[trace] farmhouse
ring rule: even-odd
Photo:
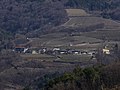
[[[81,54],[83,55],[87,55],[88,54],[87,51],[82,51]]]
[[[52,51],[59,51],[61,49],[57,47],[56,47],[52,49],[54,50]]]
[[[106,48],[104,48],[103,51],[104,54],[110,54],[110,50]]]
[[[39,52],[39,48],[29,48],[25,53],[38,54]]]
[[[93,56],[96,54],[96,51],[92,50],[90,51],[88,51],[88,55]]]
[[[67,50],[61,50],[60,49],[59,54],[68,54]]]
[[[38,54],[38,53],[35,49],[34,51],[33,49],[32,54]]]
[[[41,54],[45,54],[47,52],[47,48],[42,48],[40,49],[39,50],[40,55]]]
[[[113,54],[117,53],[118,49],[118,44],[107,44],[109,45],[105,45],[102,51],[103,51],[104,54]]]
[[[72,53],[73,54],[77,55],[81,54],[81,52],[77,50],[73,50]]]

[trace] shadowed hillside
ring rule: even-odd
[[[120,84],[120,48],[120,22],[119,24],[120,16],[120,0],[0,0],[0,90],[119,90]]]
[[[36,30],[41,32],[49,27],[49,29],[55,26],[59,25],[67,20],[67,16],[64,9],[63,5],[59,2],[53,2],[49,0],[50,1],[40,0],[21,0],[23,1],[14,0],[10,1],[2,0],[0,2],[0,24],[1,22],[0,26],[2,29],[13,33],[13,34],[20,33],[25,34],[29,32],[34,31]]]

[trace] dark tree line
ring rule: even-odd
[[[119,68],[120,64],[118,63],[114,63],[114,64],[106,66],[93,67],[85,68],[83,69],[78,67],[73,70],[73,72],[65,73],[64,74],[60,76],[59,74],[54,74],[52,78],[50,76],[46,77],[46,83],[44,80],[44,85],[43,83],[44,89],[42,90],[111,90],[111,88],[114,88],[114,90],[119,90],[118,87],[119,89],[120,79],[119,81],[120,76],[120,72]],[[38,90],[42,89],[39,87],[41,86],[42,88],[42,84],[38,84],[39,89]]]
[[[106,2],[110,0],[91,0],[93,1],[89,0],[68,0],[68,2],[64,5],[77,8],[87,8],[89,10],[100,10],[107,9],[109,6],[110,5]]]
[[[16,34],[23,34],[27,36],[28,37],[34,37],[41,36],[39,35],[46,33],[44,32],[50,31],[50,29],[63,23],[68,19],[67,16],[66,11],[65,13],[64,6],[58,1],[54,2],[51,0],[0,0],[0,49],[2,49],[9,46],[10,42],[11,42],[10,39],[14,39]]]

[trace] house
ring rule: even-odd
[[[29,48],[23,53],[32,53],[30,49]]]
[[[47,48],[42,48],[40,49],[39,50],[40,55],[41,54],[45,54],[47,52]]]
[[[57,48],[53,48],[53,51],[60,51],[60,48],[56,47]]]
[[[19,38],[13,41],[13,47],[14,47],[13,51],[15,51],[17,53],[25,53],[28,49],[30,46],[30,41],[25,38]]]
[[[32,48],[28,48],[24,50],[24,53],[35,54],[39,54],[39,48],[31,47]]]
[[[19,39],[15,39],[13,42],[13,44],[14,48],[19,47],[30,47],[30,40],[29,40],[26,38],[17,38]]]
[[[22,52],[26,53],[26,51],[30,48],[24,48],[24,51]]]
[[[30,49],[32,50],[32,54],[41,54],[40,51],[41,50],[37,47]]]
[[[118,49],[118,44],[107,44],[107,46],[106,44],[102,50],[104,54],[112,54],[117,53]]]
[[[86,55],[89,54],[85,51],[82,51],[81,53],[82,55]]]
[[[67,54],[69,53],[65,50],[61,50],[60,49],[59,54]]]
[[[73,49],[72,54],[78,55],[82,53],[81,52],[76,50],[74,50]]]
[[[56,47],[52,49],[52,54],[54,55],[59,54],[59,52],[61,49],[57,47]]]
[[[87,51],[88,55],[93,56],[97,53],[94,51],[88,51],[88,53]]]
[[[103,51],[104,54],[110,54],[110,50],[106,48],[104,48]]]
[[[25,53],[34,54],[39,54],[39,48],[33,47],[29,48],[28,48]]]
[[[32,54],[37,54],[39,53],[35,50],[32,50]]]

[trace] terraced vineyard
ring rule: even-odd
[[[53,33],[51,34],[45,35],[39,38],[37,38],[31,39],[34,41],[31,43],[34,48],[36,45],[40,47],[40,46],[51,47],[67,47],[65,46],[69,47],[71,43],[71,46],[78,46],[76,45],[81,46],[78,44],[82,44],[80,45],[87,43],[85,44],[89,43],[93,44],[94,43],[101,43],[102,41],[102,40],[94,38],[90,37],[92,38],[85,36],[81,35],[77,36],[69,36],[68,34],[62,33],[61,34],[57,33]]]
[[[100,17],[72,17],[74,18],[70,18],[70,20],[63,25],[67,27],[71,26],[76,27],[76,26],[83,27],[94,25],[100,24],[104,24],[104,28],[111,29],[120,29],[120,23],[117,22],[109,19],[105,19]]]
[[[100,39],[109,40],[116,41],[120,41],[120,30],[99,30],[101,31],[89,32],[83,33],[84,36],[86,36]]]

